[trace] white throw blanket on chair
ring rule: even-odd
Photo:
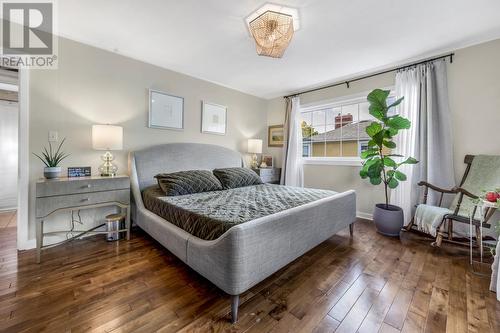
[[[450,209],[441,207],[423,204],[417,206],[414,218],[414,222],[420,231],[430,234],[436,238],[437,233],[437,229],[439,225],[442,221],[445,215],[453,213]]]

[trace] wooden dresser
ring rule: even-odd
[[[258,168],[254,169],[251,170],[253,170],[261,177],[262,181],[262,182],[266,183],[279,184],[280,182],[281,173],[281,169],[279,168]]]
[[[43,242],[44,235],[71,232],[67,230],[58,231],[45,234],[43,228],[49,216],[57,212],[66,211],[73,211],[110,206],[118,207],[124,215],[127,234],[127,240],[130,236],[130,181],[128,176],[103,177],[99,176],[92,177],[64,178],[49,180],[41,180],[36,183],[36,231],[37,253],[37,262],[40,262],[41,251],[44,247]],[[84,234],[91,233],[105,233],[101,231],[93,231],[96,227],[92,229],[83,231],[75,236],[68,239],[69,240],[80,237]],[[54,246],[62,243],[50,245]],[[72,231],[74,234],[79,232]]]

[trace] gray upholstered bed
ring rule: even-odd
[[[156,184],[155,175],[159,173],[167,173],[187,170],[238,167],[244,165],[240,153],[219,146],[189,143],[173,143],[153,147],[130,153],[129,164],[133,195],[132,218],[134,222],[193,269],[227,293],[232,296],[232,317],[234,323],[237,318],[239,295],[342,229],[352,225],[355,220],[355,191],[322,193],[303,204],[267,215],[257,214],[257,218],[234,225],[212,240],[201,239],[175,225],[145,207],[143,200],[143,192]]]

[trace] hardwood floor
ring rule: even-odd
[[[0,212],[0,229],[5,228],[16,227],[17,223],[17,214],[15,210],[13,211]]]
[[[467,262],[467,249],[445,244],[441,250],[430,247],[430,241],[416,234],[404,233],[400,240],[378,235],[370,222],[360,220],[356,224],[354,238],[350,240],[347,229],[328,240],[253,288],[242,296],[238,323],[232,326],[229,321],[229,297],[197,274],[140,230],[135,230],[130,241],[107,243],[99,236],[44,251],[42,264],[36,265],[34,251],[18,253],[15,249],[15,228],[0,229],[0,330],[7,332],[82,332],[86,331],[141,332],[159,331],[164,332],[395,332],[500,332],[500,303],[488,289],[489,279],[471,274]]]

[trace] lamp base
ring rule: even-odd
[[[114,159],[114,157],[111,153],[111,152],[107,151],[106,153],[101,156],[101,158],[104,162],[99,168],[100,175],[106,177],[111,177],[116,176],[118,168],[115,164],[111,163]]]
[[[258,161],[257,159],[257,155],[255,154],[254,153],[252,157],[251,168],[256,169],[259,167]]]

